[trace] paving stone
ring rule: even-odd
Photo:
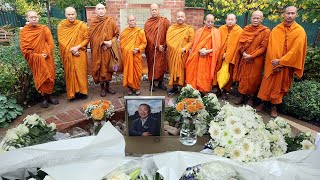
[[[66,112],[68,114],[74,118],[76,120],[84,119],[87,117],[85,115],[78,110],[76,109],[72,109],[74,110],[70,110]]]
[[[69,115],[65,113],[61,113],[57,115],[58,118],[65,123],[74,121],[76,120]]]
[[[45,120],[47,123],[52,123],[52,122],[56,124],[60,124],[64,122],[54,117],[51,117]]]
[[[120,109],[124,107],[121,103],[119,99],[113,99],[112,102],[113,105],[115,110],[118,111],[116,110]]]

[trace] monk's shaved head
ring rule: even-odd
[[[294,6],[289,6],[285,8],[285,12],[289,10],[292,11],[290,10],[294,10],[297,14],[297,10],[299,10]]]
[[[177,14],[177,24],[181,24],[180,25],[184,24],[185,20],[185,13],[181,11],[180,10]]]
[[[214,16],[212,14],[208,14],[206,17],[205,21],[204,22],[207,28],[212,28],[214,24]]]
[[[257,10],[253,12],[252,15],[253,16],[259,16],[263,17],[263,12],[259,10]]]
[[[76,20],[77,14],[75,8],[71,7],[67,7],[65,10],[65,15],[67,20],[71,22],[74,22]]]
[[[38,14],[37,12],[33,10],[30,10],[26,12],[26,17],[28,17],[30,13],[33,14],[39,15]]]
[[[129,15],[127,18],[127,22],[129,26],[129,27],[133,28],[136,27],[136,19],[134,15]]]
[[[151,16],[155,18],[156,17],[158,17],[160,13],[159,9],[159,5],[154,3],[150,5],[150,12]]]
[[[295,22],[295,18],[298,16],[297,9],[295,6],[288,6],[287,9],[286,7],[283,15],[284,19],[284,23],[288,25],[290,25]]]
[[[31,10],[26,13],[26,18],[28,22],[27,23],[33,26],[36,26],[38,24],[39,18],[39,17],[36,11]]]
[[[98,3],[95,8],[95,10],[96,14],[100,17],[104,17],[106,13],[106,9],[104,5],[100,3]]]
[[[236,20],[236,15],[234,14],[228,14],[226,19],[225,22],[226,20],[226,24],[228,27],[232,27],[236,24],[237,18]]]

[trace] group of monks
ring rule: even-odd
[[[160,16],[160,10],[158,4],[151,4],[150,9],[151,17],[146,21],[144,30],[136,26],[136,18],[132,15],[127,17],[128,26],[120,33],[118,28],[113,19],[106,15],[106,9],[104,5],[98,4],[95,9],[96,15],[88,29],[85,23],[76,19],[76,10],[69,6],[65,11],[66,19],[61,22],[58,27],[58,38],[61,56],[64,67],[66,79],[67,98],[71,100],[75,98],[86,98],[88,93],[86,45],[90,42],[92,58],[92,76],[95,83],[101,85],[100,96],[104,97],[107,93],[114,94],[115,92],[109,85],[113,72],[107,69],[112,56],[116,56],[117,41],[120,37],[120,47],[123,66],[123,86],[128,88],[128,95],[134,94],[140,95],[140,83],[142,75],[142,54],[145,50],[148,67],[148,76],[150,83],[150,91],[157,89],[168,90],[163,81],[164,75],[169,69],[170,77],[169,85],[173,88],[168,91],[169,95],[178,92],[185,84],[189,84],[203,94],[206,94],[215,88],[217,95],[227,100],[232,82],[238,82],[238,90],[241,96],[235,104],[242,104],[246,103],[253,106],[253,100],[256,96],[261,99],[261,104],[256,107],[256,111],[261,111],[266,101],[270,101],[272,105],[270,116],[277,117],[276,105],[281,103],[283,97],[289,90],[294,74],[301,78],[303,71],[306,52],[306,34],[304,30],[295,20],[297,16],[297,8],[293,6],[286,7],[283,14],[284,21],[271,30],[267,27],[261,24],[263,20],[263,13],[258,10],[253,12],[251,16],[251,24],[242,28],[236,24],[236,17],[233,13],[226,16],[226,24],[218,28],[214,27],[214,16],[210,14],[206,16],[203,27],[194,32],[192,26],[185,23],[186,19],[184,12],[177,12],[176,23],[171,25],[167,18]],[[51,96],[55,78],[53,58],[53,51],[54,43],[50,32],[47,26],[39,25],[37,12],[29,11],[27,15],[28,24],[21,30],[21,49],[33,73],[36,88],[43,97],[42,107],[48,107],[50,103],[55,104],[60,103]]]

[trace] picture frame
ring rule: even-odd
[[[125,104],[125,111],[126,131],[126,136],[159,136],[163,135],[164,118],[165,106],[165,96],[124,96]]]

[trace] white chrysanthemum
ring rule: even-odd
[[[270,120],[267,125],[267,127],[273,130],[275,130],[279,129],[279,126],[272,120]]]
[[[206,134],[207,129],[207,125],[205,124],[200,123],[202,122],[196,121],[195,127],[197,136],[198,136],[202,137],[205,132]]]
[[[51,127],[52,131],[56,129],[56,124],[52,122],[52,123],[49,124],[48,127]]]
[[[194,90],[193,93],[193,95],[199,96],[200,94],[201,93],[197,90]]]
[[[214,153],[219,156],[223,157],[225,155],[226,151],[226,149],[222,147],[218,147],[214,149]]]
[[[220,139],[221,135],[222,135],[222,131],[220,127],[215,125],[214,126],[210,126],[209,131],[210,135],[212,139]]]
[[[22,124],[18,125],[16,128],[16,132],[19,136],[23,136],[29,133],[29,129],[26,125]]]
[[[253,153],[254,149],[254,143],[249,140],[244,140],[241,144],[241,148],[246,155],[251,155]]]
[[[240,122],[241,120],[237,117],[232,115],[232,116],[227,117],[225,120],[226,126],[229,127],[236,123]]]
[[[20,136],[18,136],[15,128],[11,129],[9,129],[6,134],[5,138],[10,141],[14,141],[20,138],[18,137]]]
[[[231,150],[230,153],[230,158],[236,160],[240,161],[244,161],[246,156],[243,150],[239,148],[235,148]]]
[[[308,140],[304,140],[301,142],[302,148],[302,150],[311,150],[315,149],[314,145]]]
[[[231,126],[230,127],[230,132],[231,136],[237,139],[243,138],[245,136],[246,132],[245,127],[240,123],[236,123]]]
[[[38,125],[39,121],[37,120],[41,118],[36,114],[32,114],[34,115],[28,115],[24,120],[24,124],[27,125],[25,124],[31,125],[32,128],[33,126]]]
[[[311,137],[311,132],[309,131],[305,133],[305,136],[310,137]]]
[[[43,180],[54,180],[51,176],[47,175],[46,175]]]
[[[237,179],[237,175],[236,171],[232,168],[228,166],[221,163],[213,162],[209,163],[207,163],[201,166],[199,173],[197,173],[196,179],[203,180],[230,180]]]

